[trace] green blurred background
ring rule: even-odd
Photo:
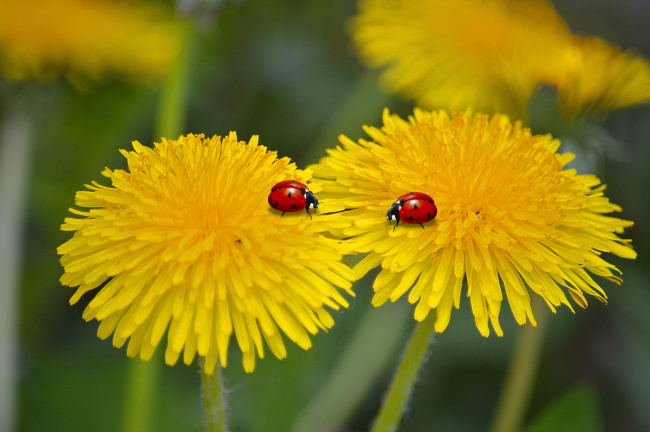
[[[103,183],[100,173],[104,167],[125,168],[125,161],[117,149],[129,149],[131,140],[151,144],[161,89],[114,82],[79,91],[61,79],[44,85],[0,82],[0,117],[21,99],[27,99],[35,127],[25,224],[18,312],[19,349],[17,431],[118,431],[122,426],[130,364],[135,361],[96,336],[98,322],[85,323],[80,316],[91,295],[72,307],[67,303],[74,290],[60,286],[61,267],[55,249],[71,236],[58,230],[73,203],[75,192],[94,179]],[[260,0],[222,3],[213,17],[202,22],[194,40],[185,132],[225,135],[234,129],[244,141],[258,133],[262,144],[294,159],[300,168],[318,160],[341,132],[353,139],[364,137],[361,124],[379,125],[383,106],[405,116],[412,112],[412,104],[381,93],[376,83],[378,74],[360,66],[344,27],[356,10],[355,0],[319,1]],[[646,223],[650,205],[650,107],[645,106],[613,112],[599,122],[574,129],[540,113],[533,117],[534,132],[552,132],[578,153],[584,169],[594,169],[608,186],[607,195],[624,209],[623,217],[637,224],[627,232],[640,256],[633,262],[607,257],[624,272],[624,285],[601,282],[610,299],[607,306],[591,299],[588,310],[561,308],[549,321],[540,368],[526,420],[529,430],[577,430],[650,431],[650,293],[648,289],[650,232]],[[313,338],[314,347],[307,352],[289,344],[287,360],[279,361],[267,351],[267,358],[258,361],[254,374],[244,374],[239,353],[233,348],[224,375],[229,394],[229,413],[233,431],[287,431],[302,412],[314,426],[308,432],[326,423],[317,417],[342,419],[338,431],[365,431],[371,423],[412,326],[412,307],[404,299],[376,310],[370,306],[372,273],[355,285],[356,296],[349,309],[334,313],[335,328]],[[485,431],[490,423],[518,328],[507,306],[502,307],[503,337],[482,338],[476,329],[467,300],[453,314],[448,330],[437,336],[399,431]],[[632,47],[650,59],[650,3],[640,0],[556,1],[556,6],[575,32],[597,35],[625,48]],[[200,431],[203,427],[198,366],[164,366],[160,348],[152,361],[159,364],[151,422],[155,431]],[[343,355],[355,368],[326,398],[337,403],[324,405],[313,418],[304,413],[310,401],[332,381],[332,372]],[[359,328],[369,329],[370,337],[354,338]]]

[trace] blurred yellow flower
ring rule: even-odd
[[[587,307],[586,293],[604,302],[607,297],[590,273],[618,283],[622,280],[612,273],[618,269],[601,257],[601,252],[610,252],[621,257],[633,259],[637,256],[628,241],[617,236],[633,223],[603,214],[622,210],[603,196],[604,187],[594,175],[576,175],[576,171],[563,168],[574,155],[556,153],[560,143],[549,135],[534,136],[518,122],[512,125],[506,116],[459,114],[450,117],[443,111],[431,113],[417,109],[408,122],[385,111],[382,128],[365,127],[373,141],[359,140],[358,144],[343,136],[341,144],[313,167],[315,179],[320,179],[322,199],[338,200],[349,209],[340,216],[352,224],[337,234],[348,237],[340,249],[344,253],[369,253],[354,268],[357,278],[380,264],[381,271],[374,281],[373,305],[378,306],[389,300],[395,301],[410,290],[407,300],[416,304],[415,319],[421,322],[433,308],[437,311],[436,331],[441,332],[448,326],[453,306],[458,309],[464,280],[477,327],[482,335],[489,336],[488,321],[499,336],[503,334],[498,319],[505,293],[517,323],[535,322],[530,305],[529,290],[540,295],[552,310],[563,303],[572,310],[566,291],[580,307]],[[418,225],[386,226],[386,213],[395,199],[408,192],[422,192],[433,197],[438,210],[437,217],[422,228]]]
[[[149,360],[169,325],[166,362],[174,365],[182,351],[185,363],[190,364],[197,353],[205,358],[205,373],[211,374],[218,360],[226,367],[228,345],[233,332],[243,354],[244,369],[249,372],[254,369],[256,355],[264,357],[263,339],[278,358],[285,358],[286,352],[280,330],[305,350],[312,345],[308,335],[335,324],[324,306],[334,309],[349,305],[334,286],[342,287],[351,294],[352,269],[343,264],[337,241],[321,234],[337,224],[335,216],[319,215],[310,220],[304,212],[288,214],[282,217],[268,206],[267,197],[273,185],[280,180],[293,179],[305,182],[311,178],[311,170],[299,170],[286,158],[279,158],[252,138],[249,143],[239,142],[234,132],[227,137],[205,138],[201,135],[186,135],[176,141],[164,140],[153,149],[134,142],[134,152],[121,151],[128,161],[129,171],[107,169],[101,174],[112,180],[111,188],[94,183],[76,195],[76,204],[89,210],[69,210],[82,218],[67,218],[61,229],[76,232],[72,238],[57,249],[65,272],[60,281],[65,285],[79,288],[69,302],[76,303],[85,292],[100,288],[83,313],[84,320],[101,320],[97,336],[105,339],[113,333],[113,345],[120,347],[130,338],[126,354]]]
[[[423,108],[441,108],[453,111],[469,109],[491,113],[505,113],[517,119],[526,119],[527,105],[531,96],[545,84],[557,86],[563,111],[574,115],[587,108],[602,111],[650,101],[650,64],[641,58],[625,53],[598,39],[587,39],[574,36],[550,3],[545,0],[520,1],[516,0],[360,0],[359,5],[360,12],[351,23],[352,34],[362,59],[371,67],[387,66],[383,81],[389,91],[402,93]]]
[[[7,79],[20,81],[30,79],[44,80],[60,74],[64,75],[75,84],[97,81],[115,75],[137,81],[146,81],[163,76],[170,68],[180,47],[180,27],[160,8],[147,4],[122,1],[94,0],[3,0],[0,16],[0,69]]]
[[[650,62],[629,50],[624,52],[599,38],[574,37],[574,44],[566,46],[561,61],[563,73],[554,75],[548,82],[557,89],[561,108],[568,117],[574,117],[585,111],[604,112],[650,101]]]

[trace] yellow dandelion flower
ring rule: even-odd
[[[383,82],[390,91],[404,93],[407,97],[415,99],[419,106],[430,108],[445,108],[451,111],[473,109],[488,112],[505,112],[523,119],[527,101],[538,85],[545,71],[539,70],[538,58],[553,58],[555,45],[549,42],[569,35],[568,28],[548,3],[542,0],[524,2],[508,0],[459,0],[452,2],[441,0],[366,0],[359,3],[360,12],[353,23],[353,36],[362,58],[371,67],[388,66]],[[547,65],[550,74],[551,65],[547,62],[540,65]]]
[[[226,137],[205,138],[201,135],[182,136],[177,141],[163,140],[152,149],[133,142],[134,151],[121,151],[128,161],[129,171],[105,169],[102,174],[111,180],[113,186],[107,187],[94,182],[76,195],[76,204],[89,210],[70,209],[81,218],[67,218],[61,229],[75,232],[73,237],[57,249],[66,273],[60,279],[64,285],[79,288],[69,301],[74,304],[89,290],[100,289],[84,311],[83,319],[101,321],[97,335],[103,339],[113,334],[113,345],[120,347],[130,338],[126,354],[149,359],[169,326],[165,361],[173,366],[182,351],[184,363],[190,364],[197,353],[205,358],[205,373],[212,373],[217,360],[226,367],[229,339],[234,335],[242,352],[245,371],[253,371],[256,355],[264,357],[263,340],[277,358],[285,358],[286,352],[280,330],[301,348],[308,349],[311,344],[308,334],[332,327],[334,321],[324,307],[335,309],[348,304],[335,287],[341,287],[351,294],[352,271],[343,262],[335,240],[322,234],[337,224],[335,216],[319,215],[310,220],[305,213],[281,215],[267,205],[267,197],[276,181],[291,179],[306,182],[311,178],[311,170],[299,170],[286,158],[278,159],[275,152],[268,152],[254,136],[249,143],[238,141],[235,132]]]
[[[517,119],[525,119],[528,101],[535,92],[545,84],[558,85],[565,112],[590,109],[607,110],[648,101],[648,62],[639,57],[628,55],[600,40],[580,38],[572,35],[568,27],[550,3],[545,0],[520,1],[516,0],[457,0],[452,2],[441,0],[361,0],[359,4],[360,13],[352,22],[352,34],[362,59],[371,67],[387,66],[383,81],[389,91],[402,93],[423,108],[461,111],[470,108],[476,111],[507,114]]]
[[[415,320],[422,321],[433,308],[437,311],[436,331],[441,332],[449,325],[452,307],[459,308],[464,280],[476,324],[481,334],[488,337],[490,321],[497,335],[503,335],[497,318],[505,295],[518,324],[535,323],[530,304],[529,290],[541,296],[552,310],[563,304],[573,310],[565,292],[581,307],[587,307],[586,293],[604,302],[607,296],[590,274],[620,283],[621,279],[612,273],[618,269],[600,257],[604,251],[626,258],[637,257],[628,241],[618,237],[632,222],[604,215],[622,209],[603,196],[604,187],[594,175],[577,175],[575,171],[563,168],[574,155],[556,153],[560,143],[549,135],[534,136],[518,122],[512,125],[506,116],[459,114],[450,117],[443,111],[431,113],[417,109],[408,122],[385,111],[382,128],[364,128],[373,141],[359,140],[358,144],[344,136],[340,138],[342,146],[333,150],[314,167],[314,177],[322,179],[321,198],[338,200],[351,210],[340,214],[353,225],[339,233],[348,237],[340,250],[345,253],[369,253],[354,268],[357,278],[380,264],[381,271],[374,281],[374,306],[396,300],[409,291],[408,300],[416,304]],[[439,212],[434,220],[424,224],[386,226],[386,213],[397,198],[409,192],[421,192],[432,196]]]
[[[549,83],[557,89],[560,107],[568,117],[574,117],[585,111],[604,112],[648,102],[650,101],[650,62],[630,50],[624,51],[599,38],[575,37],[575,43],[566,47],[561,62],[562,67],[558,69],[559,73],[553,75]]]
[[[139,5],[122,1],[92,0],[4,0],[0,17],[0,70],[10,80],[47,79],[59,74],[65,75],[74,83],[100,80],[114,74],[138,81],[143,81],[163,76],[174,61],[180,42],[180,28],[159,9],[149,5]]]

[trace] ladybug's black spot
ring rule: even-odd
[[[418,208],[417,204],[414,204],[414,209],[417,209]]]
[[[297,206],[295,203],[292,208],[295,209]]]
[[[289,198],[293,195],[292,194],[291,192],[288,192],[288,196]]]
[[[430,212],[427,213],[427,218],[430,218],[431,216]]]
[[[413,217],[411,216],[409,216],[409,220],[412,221],[413,219]]]
[[[276,199],[275,204],[276,208],[279,204],[279,203]]]

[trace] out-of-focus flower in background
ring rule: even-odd
[[[597,37],[577,37],[573,38],[574,43],[566,45],[559,62],[561,73],[554,74],[549,83],[557,90],[560,110],[568,117],[574,117],[588,111],[598,113],[605,112],[650,101],[650,63],[645,59],[631,50],[624,51]]]
[[[545,84],[557,88],[561,111],[573,116],[587,110],[605,111],[650,101],[650,65],[645,59],[630,52],[624,52],[600,39],[575,36],[547,0],[522,1],[510,0],[459,0],[451,2],[442,0],[360,0],[359,5],[360,12],[351,23],[352,34],[362,60],[370,67],[387,67],[382,80],[389,91],[402,93],[425,109],[446,109],[450,111],[461,111],[469,108],[482,112],[507,114],[515,119],[527,119],[527,106],[531,97]]]
[[[372,141],[360,140],[356,143],[345,137],[340,138],[342,146],[333,150],[314,167],[314,176],[322,182],[321,198],[338,200],[350,210],[340,214],[353,225],[339,233],[349,238],[342,245],[343,253],[368,253],[354,268],[357,278],[376,266],[382,267],[374,282],[373,305],[378,306],[389,300],[395,301],[408,291],[408,302],[416,303],[415,320],[422,321],[433,308],[437,311],[436,331],[441,332],[447,327],[453,307],[459,308],[463,282],[467,280],[467,292],[478,329],[483,336],[489,336],[488,321],[499,336],[503,334],[498,319],[502,301],[506,298],[518,323],[534,322],[529,290],[542,297],[552,310],[563,304],[573,310],[566,293],[581,307],[587,307],[586,293],[605,303],[606,294],[590,275],[596,275],[621,284],[617,268],[600,257],[604,251],[629,259],[637,257],[629,241],[618,237],[632,222],[604,215],[622,210],[603,196],[604,185],[594,175],[577,175],[575,170],[562,168],[574,158],[571,153],[557,154],[560,142],[549,135],[533,135],[518,122],[513,124],[504,116],[457,114],[450,117],[443,111],[430,113],[417,108],[408,121],[384,111],[383,128],[365,127]],[[400,225],[395,229],[386,226],[386,212],[397,197],[409,192],[423,192],[433,197],[438,210],[437,218],[424,225]]]
[[[106,169],[102,174],[112,180],[112,186],[88,185],[89,191],[77,192],[76,204],[89,210],[70,210],[82,218],[67,218],[61,229],[75,232],[74,237],[58,248],[65,274],[61,278],[62,284],[79,288],[70,301],[75,304],[85,292],[100,288],[84,312],[84,319],[102,321],[97,334],[103,339],[114,333],[113,344],[120,348],[129,337],[127,355],[149,359],[169,326],[166,360],[168,364],[176,363],[181,352],[186,363],[192,362],[196,354],[205,358],[204,373],[211,374],[218,359],[225,367],[229,342],[234,332],[243,356],[244,369],[249,372],[254,369],[256,356],[264,357],[263,340],[279,359],[287,356],[281,332],[305,350],[311,346],[309,335],[335,324],[325,307],[335,309],[349,305],[334,286],[343,287],[349,294],[354,275],[337,251],[338,241],[321,234],[338,223],[335,216],[319,215],[310,220],[305,213],[281,215],[267,204],[267,196],[277,181],[291,179],[307,182],[311,177],[311,170],[297,170],[294,164],[257,144],[257,136],[248,143],[238,141],[235,132],[226,137],[206,139],[201,135],[182,136],[177,141],[165,140],[151,149],[134,142],[134,151],[121,153],[128,159],[129,171]]]
[[[92,0],[4,0],[0,17],[0,71],[8,80],[19,81],[34,79],[42,81],[62,74],[75,84],[83,85],[114,76],[140,82],[145,82],[165,75],[176,58],[179,49],[181,27],[170,16],[170,12],[157,5],[122,1]]]

